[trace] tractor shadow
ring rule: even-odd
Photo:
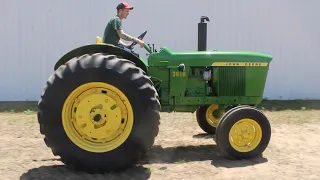
[[[112,179],[113,180],[120,180],[124,179],[129,180],[133,179],[136,180],[145,180],[150,178],[151,172],[149,169],[141,166],[135,166],[126,170],[119,172],[111,172],[102,174],[96,173],[98,174],[90,174],[85,172],[72,170],[63,165],[54,165],[50,166],[42,166],[38,168],[31,169],[25,173],[21,175],[20,180],[32,180],[37,179],[60,180],[66,179],[71,180],[80,180],[84,179],[89,180],[89,179],[100,180]]]
[[[193,135],[193,138],[204,139],[213,139],[214,135],[212,135],[205,133],[199,133],[201,134]]]
[[[103,174],[91,174],[81,171],[77,171],[70,169],[63,165],[40,166],[40,167],[31,169],[21,175],[20,180],[43,179],[57,180],[66,179],[72,180],[91,179],[99,180],[102,179],[138,179],[140,180],[149,179],[151,175],[151,170],[143,165],[151,165],[156,163],[165,164],[181,164],[190,162],[211,161],[212,166],[217,167],[235,168],[240,167],[244,167],[267,162],[267,159],[262,157],[252,158],[254,159],[238,160],[231,160],[220,154],[217,146],[213,144],[214,145],[187,146],[183,146],[163,148],[160,146],[153,146],[144,157],[137,164],[132,167],[122,171],[105,173]],[[158,170],[164,170],[168,168],[165,165]],[[58,159],[54,160],[47,160],[50,161],[61,161]]]
[[[211,164],[216,167],[234,168],[241,167],[252,166],[254,165],[269,162],[265,157],[259,156],[254,158],[241,160],[233,160],[229,159],[223,155],[221,153],[217,146],[214,144],[212,145],[188,146],[173,147],[163,148],[160,146],[153,146],[153,147],[140,162],[141,165],[159,163],[179,164],[198,161],[211,161]]]

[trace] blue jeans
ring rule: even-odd
[[[121,44],[119,44],[115,45],[125,50],[126,51],[135,55],[138,57],[139,57],[139,54],[136,53],[132,50],[126,47]]]

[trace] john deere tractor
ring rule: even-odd
[[[175,52],[165,46],[158,51],[148,45],[144,47],[149,54],[146,62],[137,54],[103,42],[98,37],[95,43],[76,48],[67,53],[58,60],[54,68],[54,72],[49,78],[42,92],[38,105],[39,109],[38,120],[46,145],[51,148],[53,154],[61,157],[62,162],[69,167],[90,172],[100,172],[125,169],[136,163],[148,150],[152,146],[159,131],[160,117],[160,112],[184,112],[195,113],[198,124],[203,131],[212,135],[221,152],[227,157],[235,159],[251,158],[262,154],[268,145],[271,135],[271,128],[267,117],[255,107],[262,101],[267,76],[270,63],[273,58],[267,54],[253,52],[237,51],[207,50],[207,25],[208,17],[201,17],[198,27],[198,50],[190,52]],[[145,32],[138,38],[143,39]]]

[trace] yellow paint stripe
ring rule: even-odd
[[[253,62],[215,62],[211,65],[214,66],[265,66],[263,67],[268,66],[268,63],[254,62]]]

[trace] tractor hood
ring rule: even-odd
[[[200,51],[178,52],[172,52],[169,48],[165,47],[160,51],[151,54],[148,59],[148,66],[177,66],[182,63],[188,66],[213,66],[214,64],[229,63],[249,63],[253,62],[260,63],[265,63],[269,64],[269,63],[273,58],[272,56],[267,54],[254,52],[242,51],[223,51],[219,50],[215,51]]]

